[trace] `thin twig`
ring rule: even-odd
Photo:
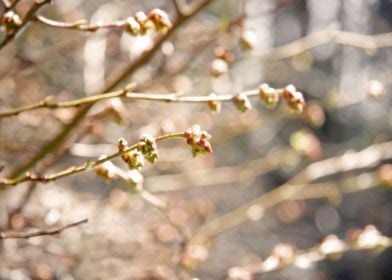
[[[261,53],[249,55],[249,59],[259,59],[267,61],[272,61],[285,59],[300,54],[305,51],[325,44],[332,43],[350,46],[372,51],[381,48],[392,46],[392,32],[375,35],[366,35],[344,31],[329,28],[324,30],[313,33],[283,46],[277,47],[271,50],[267,50]]]
[[[105,28],[124,28],[125,25],[126,27],[127,21],[125,20],[120,20],[112,22],[107,23],[89,24],[88,24],[86,19],[79,20],[72,22],[62,22],[50,19],[47,18],[41,15],[36,15],[33,19],[48,26],[56,28],[69,29],[83,31],[94,32],[100,29]]]
[[[49,4],[51,0],[36,0],[27,12],[20,26],[18,26],[14,29],[12,33],[8,34],[7,33],[5,37],[0,43],[0,50],[5,46],[11,41],[12,41],[15,36],[20,32],[27,23],[31,21],[36,13],[37,12],[43,7],[47,4]],[[16,1],[13,3],[15,6],[18,1]]]
[[[38,175],[28,172],[23,176],[13,179],[5,179],[7,178],[0,179],[0,187],[9,186],[13,186],[26,181],[35,181],[44,183],[83,172],[90,170],[99,165],[105,162],[116,158],[128,152],[137,148],[138,144],[135,144],[123,150],[108,156],[103,157],[98,159],[94,161],[88,161],[83,164],[79,166],[72,166],[62,171],[53,174],[47,175]],[[165,140],[184,137],[184,132],[174,133],[161,136],[156,138],[155,141],[158,142]]]
[[[116,91],[103,94],[86,97],[69,101],[55,103],[50,101],[53,97],[48,97],[37,103],[23,107],[13,109],[6,111],[0,112],[0,118],[16,115],[23,112],[36,110],[42,108],[53,109],[77,107],[88,104],[88,105],[93,104],[99,101],[118,97],[121,98],[126,98],[136,100],[154,101],[163,102],[192,103],[206,103],[210,101],[219,101],[224,102],[231,101],[233,97],[232,95],[218,95],[196,96],[182,96],[175,93],[160,94],[148,93],[139,93],[129,92],[132,86],[127,86],[126,88]],[[258,95],[258,90],[251,90],[251,91],[242,92],[249,97]]]
[[[44,230],[40,230],[33,232],[0,232],[0,239],[26,239],[39,236],[53,235],[58,234],[65,230],[69,228],[75,227],[88,222],[88,219],[83,219],[83,220],[76,222],[63,226]]]

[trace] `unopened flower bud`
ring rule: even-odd
[[[192,148],[192,153],[193,157],[200,155],[208,154],[213,152],[213,150],[209,140],[212,137],[205,131],[201,131],[200,126],[196,125],[184,132],[184,138],[186,139],[188,146],[189,144]]]
[[[143,35],[144,35],[151,26],[149,20],[147,16],[144,12],[140,11],[136,13],[134,17],[137,23],[139,23],[140,27],[140,34]]]
[[[207,102],[209,109],[214,113],[219,113],[221,109],[221,102],[216,100],[211,100]],[[210,95],[211,98],[213,98],[217,96],[213,93],[211,94]]]
[[[158,149],[155,139],[155,138],[148,134],[143,134],[139,139],[139,141],[137,147],[138,151],[139,151],[144,155],[145,159],[151,163],[155,163],[155,162],[158,158],[158,153],[157,149]]]
[[[216,58],[211,63],[211,74],[216,77],[218,77],[228,72],[228,66],[226,61],[222,59]]]
[[[244,50],[253,50],[255,47],[257,43],[257,37],[255,33],[253,31],[249,30],[246,30],[242,31],[240,39],[241,44]]]
[[[136,150],[131,150],[131,151],[126,153],[122,155],[122,159],[128,164],[129,169],[139,169],[144,166],[144,161],[143,154]]]
[[[127,141],[123,138],[119,138],[121,139],[118,139],[117,143],[118,149],[120,152],[125,150],[126,149],[128,145]]]
[[[141,32],[141,25],[138,23],[134,17],[129,17],[126,21],[126,30],[133,36],[139,35]]]
[[[322,242],[319,247],[319,250],[322,254],[327,255],[336,254],[342,252],[345,248],[345,243],[341,240],[335,235],[328,235]]]
[[[230,50],[224,47],[220,46],[219,46],[214,49],[214,54],[216,58],[222,59],[228,63],[230,63],[234,61],[235,57],[234,53]]]
[[[245,112],[252,108],[252,106],[249,99],[246,94],[245,94],[241,92],[236,95],[232,97],[232,101],[234,105],[239,111],[244,112]]]
[[[326,117],[323,108],[318,104],[313,102],[306,105],[304,112],[304,117],[306,121],[310,124],[315,127],[321,127],[325,122]]]
[[[7,11],[3,16],[1,20],[1,24],[5,29],[7,36],[12,35],[18,27],[22,25],[22,22],[19,16],[19,15],[12,11]]]
[[[156,30],[158,31],[172,28],[172,24],[167,13],[162,10],[158,9],[154,9],[148,14],[148,18],[153,24]]]
[[[117,178],[117,176],[116,169],[114,165],[111,161],[107,161],[97,166],[96,165],[95,170],[96,174],[102,177],[105,181],[109,181]],[[99,158],[102,158],[106,156],[103,156]]]
[[[275,108],[279,101],[279,94],[276,90],[276,89],[269,87],[269,85],[264,83],[265,84],[260,85],[259,90],[259,97],[263,105],[269,108]]]
[[[385,89],[383,84],[379,81],[375,80],[372,80],[368,82],[367,87],[367,92],[370,97],[377,99],[381,99],[384,97],[385,93]]]
[[[293,85],[289,85],[285,87],[283,92],[283,96],[286,102],[287,106],[295,112],[300,113],[303,111],[305,105],[305,101],[302,93],[296,90],[296,89]]]

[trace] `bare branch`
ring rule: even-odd
[[[95,167],[105,162],[116,158],[126,153],[136,149],[139,144],[135,144],[123,150],[108,156],[103,157],[98,159],[94,161],[88,161],[83,164],[79,166],[72,166],[62,171],[53,174],[47,175],[39,175],[32,173],[28,172],[23,176],[18,178],[12,179],[8,179],[6,178],[0,179],[0,187],[9,186],[13,186],[26,181],[33,181],[45,183],[51,181],[76,174],[93,169]],[[181,133],[176,133],[164,135],[156,138],[155,141],[157,142],[170,139],[184,137],[184,132],[179,132]]]
[[[88,219],[83,219],[83,220],[76,222],[63,226],[44,230],[40,230],[32,232],[0,232],[0,239],[26,239],[39,236],[54,235],[58,234],[65,230],[70,228],[75,227],[88,222]]]
[[[21,31],[26,24],[32,20],[34,16],[41,8],[50,3],[51,0],[36,0],[27,12],[21,24],[14,29],[12,33],[10,33],[6,34],[5,38],[0,42],[0,49],[1,49],[5,46],[11,41],[12,41],[15,36]],[[16,1],[11,5],[16,5],[18,1]]]

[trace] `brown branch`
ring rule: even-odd
[[[75,227],[88,222],[88,219],[83,219],[83,220],[76,222],[63,226],[44,230],[40,230],[33,232],[0,232],[0,239],[26,239],[39,236],[54,235],[58,234],[65,230],[69,228]]]
[[[125,149],[111,155],[100,158],[94,161],[88,161],[83,164],[79,166],[72,166],[62,171],[53,174],[45,175],[39,175],[32,173],[28,172],[23,176],[17,178],[11,179],[6,178],[0,179],[0,187],[9,186],[14,186],[20,183],[27,181],[33,181],[45,183],[76,174],[90,170],[99,165],[110,160],[112,160],[126,153],[136,149],[138,146],[138,144],[133,144],[135,145],[130,146]],[[184,137],[184,131],[179,133],[174,133],[165,135],[155,138],[155,141],[158,142],[165,140]]]
[[[319,31],[311,34],[285,45],[253,55],[249,55],[249,59],[259,59],[269,61],[282,60],[299,54],[305,51],[325,44],[332,43],[350,46],[367,50],[375,50],[381,48],[392,46],[392,32],[375,35],[366,35],[333,29],[332,28]]]
[[[196,14],[203,8],[213,0],[203,0],[188,16],[179,16],[173,23],[173,28],[169,30],[166,34],[160,37],[153,47],[145,52],[133,63],[124,69],[102,92],[109,92],[113,90],[124,80],[152,59],[155,53],[160,50],[161,45],[167,39],[180,27]],[[70,124],[64,127],[62,131],[54,138],[42,148],[40,149],[38,153],[25,164],[21,166],[12,172],[11,177],[17,177],[19,176],[31,168],[48,154],[54,151],[64,143],[73,130],[84,118],[92,106],[92,104],[88,104],[83,106],[76,114]],[[0,183],[0,185],[0,191],[2,188]]]
[[[5,38],[0,42],[0,50],[5,46],[11,41],[12,41],[15,36],[20,32],[27,23],[31,21],[36,13],[37,12],[43,7],[47,4],[49,4],[51,0],[36,0],[27,12],[22,22],[19,26],[16,26],[12,33],[10,33],[6,34]],[[16,5],[18,1],[16,1],[12,4]]]
[[[392,158],[392,142],[385,142],[387,143],[375,144],[361,151],[334,157],[317,162],[310,165],[287,182],[273,190],[260,196],[252,201],[228,213],[214,219],[208,222],[198,230],[199,235],[213,236],[219,234],[236,226],[250,219],[250,211],[256,210],[261,213],[277,205],[283,201],[294,197],[307,186],[309,182],[320,178],[339,173],[375,166],[383,160]]]
[[[140,93],[128,92],[135,86],[131,85],[121,90],[93,96],[62,102],[51,102],[52,97],[48,97],[34,104],[5,111],[0,112],[0,118],[17,115],[23,112],[36,110],[41,108],[52,109],[67,108],[78,107],[82,105],[88,105],[93,104],[99,101],[117,97],[135,100],[139,100],[163,102],[192,103],[207,103],[211,101],[225,102],[232,101],[233,95],[218,95],[196,96],[182,96],[175,93],[160,94],[148,93]],[[258,90],[251,90],[251,91],[242,92],[249,97],[258,95]]]

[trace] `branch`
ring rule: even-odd
[[[83,219],[83,220],[66,225],[65,226],[52,228],[53,229],[40,230],[33,232],[0,232],[0,239],[26,239],[39,236],[53,235],[58,234],[65,230],[69,228],[75,227],[88,222],[88,219]]]
[[[252,218],[250,214],[253,211],[258,211],[261,215],[264,211],[273,207],[285,200],[293,198],[308,185],[311,181],[338,173],[360,169],[378,165],[383,160],[392,158],[392,142],[385,142],[387,143],[375,144],[361,151],[357,152],[347,153],[341,156],[334,157],[311,164],[287,182],[273,190],[260,196],[252,201],[220,217],[213,219],[200,228],[198,234],[212,237],[236,226]]]
[[[203,0],[195,9],[192,13],[187,16],[178,17],[173,24],[173,28],[169,30],[166,34],[160,37],[153,47],[145,52],[133,63],[124,69],[102,92],[109,92],[113,90],[125,79],[151,60],[155,53],[160,50],[161,44],[172,35],[178,28],[184,24],[204,7],[213,0]],[[69,135],[78,125],[89,111],[93,104],[87,104],[78,111],[72,120],[69,125],[65,126],[61,132],[41,149],[40,149],[38,153],[25,164],[12,172],[11,177],[15,177],[19,176],[31,168],[48,154],[52,152],[62,145],[68,137]],[[1,183],[0,185],[0,191],[1,189]]]
[[[311,267],[312,263],[321,261],[329,257],[336,260],[344,253],[350,251],[366,250],[371,251],[383,249],[392,246],[392,239],[382,235],[373,225],[368,225],[362,230],[356,230],[355,234],[351,234],[347,240],[341,240],[335,235],[329,235],[319,244],[306,250],[300,250],[296,251],[293,245],[282,243],[277,244],[272,250],[272,254],[262,262],[248,265],[230,268],[228,272],[228,280],[241,279],[252,279],[239,276],[251,276],[257,274],[265,274],[277,271],[294,265],[304,269]]]
[[[0,50],[10,42],[22,29],[26,24],[32,20],[34,16],[41,8],[47,4],[49,4],[51,0],[36,0],[27,12],[22,22],[19,26],[16,26],[12,33],[8,33],[0,44]],[[18,1],[16,1],[11,5],[16,5]]]
[[[99,165],[110,160],[112,160],[120,156],[138,148],[138,143],[111,155],[102,157],[94,161],[88,161],[83,164],[79,166],[72,166],[62,171],[53,174],[45,175],[37,175],[33,173],[28,172],[23,176],[13,179],[8,179],[6,178],[0,179],[0,187],[9,186],[13,186],[26,181],[33,181],[45,183],[76,174],[90,170]],[[156,138],[155,137],[155,141],[158,142],[165,140],[176,138],[180,138],[185,136],[184,132],[176,133],[164,135]]]
[[[135,85],[129,85],[123,89],[116,91],[94,96],[86,97],[69,101],[54,103],[56,102],[51,102],[52,96],[47,97],[37,103],[22,107],[0,112],[0,118],[16,115],[23,112],[36,110],[41,108],[54,109],[78,107],[82,105],[91,105],[99,101],[118,97],[121,98],[125,98],[135,100],[141,100],[163,102],[192,103],[224,102],[231,101],[234,95],[212,95],[212,94],[205,96],[181,96],[176,93],[159,94],[149,93],[136,93],[130,92]],[[260,91],[256,90],[247,91],[242,93],[249,97],[258,95]],[[278,90],[282,92],[282,89]]]
[[[249,59],[253,59],[257,58],[263,60],[272,61],[285,59],[299,54],[305,51],[328,43],[332,43],[350,46],[360,48],[367,50],[375,50],[381,48],[392,46],[392,32],[375,35],[366,35],[333,29],[329,28],[318,32],[313,33],[290,43],[258,54],[249,55]]]

